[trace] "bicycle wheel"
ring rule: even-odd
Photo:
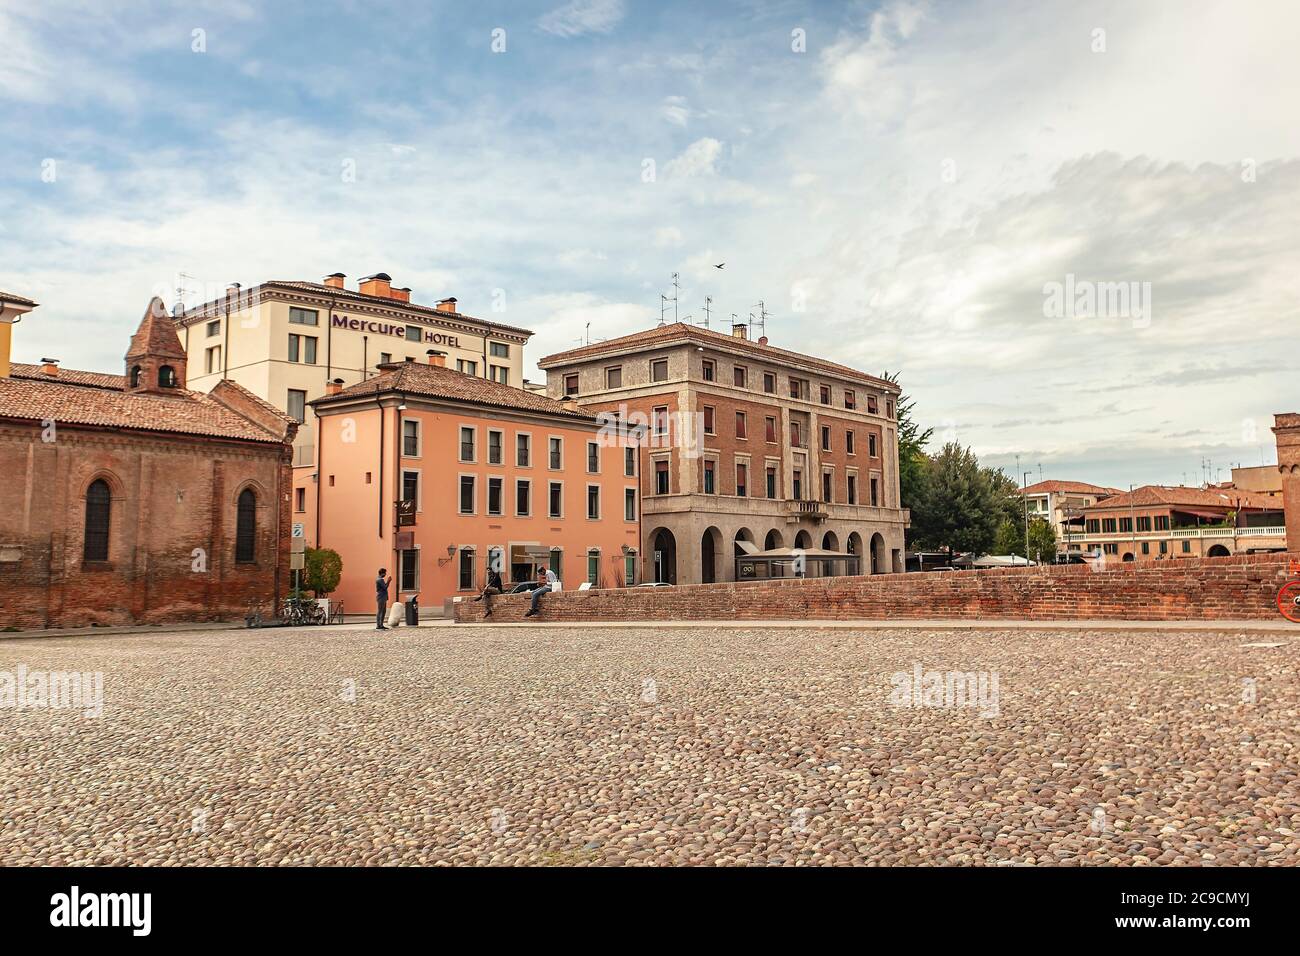
[[[1288,620],[1300,624],[1300,580],[1292,580],[1283,585],[1279,590],[1277,596],[1277,603],[1280,613]]]

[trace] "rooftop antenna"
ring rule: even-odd
[[[190,290],[188,281],[195,278],[193,275],[186,272],[177,272],[177,285],[175,289],[177,303],[184,307],[185,297]]]
[[[660,296],[661,300],[661,315],[659,325],[662,326],[666,324],[665,317],[667,298],[662,292]]]
[[[679,283],[679,273],[675,272],[672,275],[672,281],[674,292],[672,299],[674,316],[674,323],[678,323],[678,306],[680,286]]]
[[[583,344],[590,345],[590,321],[585,323],[584,334],[585,343]]]
[[[704,321],[705,328],[711,328],[711,304],[712,300],[711,296],[706,296],[704,307],[705,320]]]
[[[757,323],[760,337],[765,337],[766,333],[766,320],[769,314],[765,307],[765,301],[761,300],[754,306],[758,311],[757,316],[752,311],[749,315],[749,325],[748,334],[753,339],[753,326]]]

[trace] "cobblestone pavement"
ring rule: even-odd
[[[1299,639],[1238,633],[736,629],[492,629],[460,626],[378,635],[372,631],[229,631],[0,642],[0,864],[692,864],[1291,864],[1300,858]],[[67,708],[15,708],[14,679],[39,688],[43,672],[103,672],[102,716]],[[968,687],[928,671],[972,673]]]

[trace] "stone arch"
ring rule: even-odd
[[[1122,562],[1133,562],[1135,559],[1135,555],[1131,552],[1125,552],[1122,556]]]
[[[701,536],[700,551],[701,583],[714,583],[723,579],[720,564],[724,555],[722,534],[716,526],[707,527]]]
[[[793,547],[799,549],[809,549],[813,546],[810,533],[806,530],[800,530],[796,535],[794,542]]]
[[[848,553],[856,555],[858,558],[856,573],[861,574],[865,573],[866,567],[863,542],[860,533],[854,531],[849,534],[846,543],[846,549]]]
[[[828,530],[823,534],[821,547],[826,550],[837,551],[840,549],[838,536],[832,530]]]
[[[1229,556],[1231,553],[1227,547],[1221,544],[1215,544],[1209,548],[1205,555],[1208,557],[1216,557]]]
[[[763,551],[772,550],[784,547],[784,538],[781,532],[777,529],[770,529],[765,536]]]
[[[873,534],[870,540],[870,574],[884,574],[889,570],[887,562],[885,543],[882,535],[878,532]]]
[[[646,563],[646,580],[675,584],[677,580],[677,556],[675,536],[668,528],[660,527],[648,536],[650,547],[645,557]]]

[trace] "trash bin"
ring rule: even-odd
[[[412,595],[410,599],[406,602],[406,610],[405,623],[409,626],[416,626],[419,622],[419,616],[418,595]]]

